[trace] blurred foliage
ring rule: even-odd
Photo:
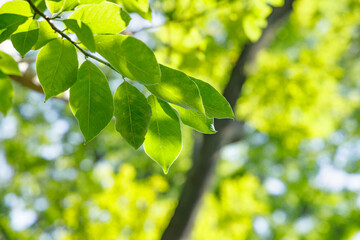
[[[237,111],[237,118],[245,121],[245,139],[224,147],[210,191],[205,196],[193,230],[192,239],[307,239],[349,239],[360,240],[360,124],[359,92],[360,88],[360,4],[358,0],[296,0],[292,16],[277,33],[274,42],[257,56],[256,64],[246,67],[249,75]],[[191,162],[192,148],[199,135],[185,128],[184,149],[168,175],[163,175],[160,168],[144,154],[143,149],[134,152],[128,144],[112,132],[110,125],[93,141],[85,145],[76,123],[66,103],[56,99],[43,103],[43,96],[15,85],[15,106],[6,117],[0,116],[0,239],[159,239],[171,216]],[[181,69],[189,74],[206,80],[221,90],[226,84],[233,66],[245,43],[258,39],[271,11],[269,4],[281,5],[284,1],[271,0],[209,0],[189,1],[151,1],[153,26],[141,18],[144,26],[133,26],[135,36],[147,42],[154,50],[159,62]],[[122,81],[116,76],[109,76],[112,91]]]

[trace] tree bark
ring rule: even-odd
[[[214,135],[202,135],[202,144],[199,148],[198,153],[194,153],[194,163],[188,174],[187,179],[182,190],[177,207],[169,224],[163,233],[162,240],[185,240],[189,238],[193,224],[195,218],[203,195],[209,184],[218,160],[219,149],[231,140],[231,134],[233,131],[234,121],[227,119],[225,120],[215,120],[215,125],[218,133]],[[285,0],[283,7],[274,8],[271,14],[268,18],[268,25],[263,31],[261,38],[257,42],[245,44],[239,57],[232,71],[229,81],[226,86],[224,92],[224,96],[229,102],[234,111],[235,110],[237,101],[240,96],[243,85],[246,81],[247,75],[245,71],[245,66],[253,63],[258,52],[271,42],[276,33],[277,28],[283,21],[290,14],[294,0]]]

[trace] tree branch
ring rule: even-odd
[[[194,153],[194,163],[189,172],[180,196],[178,205],[171,220],[162,237],[162,240],[184,240],[188,239],[203,195],[209,184],[218,160],[219,151],[224,144],[231,141],[229,133],[233,132],[232,125],[233,120],[219,120],[215,119],[215,126],[219,133],[212,135],[203,135],[202,143],[198,154]],[[224,96],[235,111],[237,101],[240,96],[243,85],[246,81],[247,75],[245,71],[245,65],[254,63],[255,58],[258,52],[268,44],[269,44],[275,35],[275,31],[292,10],[292,5],[295,0],[285,0],[285,5],[279,8],[274,8],[272,13],[268,18],[268,25],[263,31],[261,38],[257,42],[245,44],[239,57],[232,71],[229,81],[224,90]]]
[[[51,21],[52,19],[48,17],[35,6],[31,0],[26,0],[30,5],[31,7],[35,12],[37,14],[44,18],[48,23],[52,29],[66,39],[73,45],[81,52],[87,57],[93,58],[95,60],[107,66],[117,72],[118,72],[111,64],[99,58],[94,55],[89,53],[73,41],[69,36],[64,33],[59,29],[55,27]]]

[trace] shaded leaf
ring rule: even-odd
[[[159,100],[154,96],[152,95],[148,97],[148,101],[151,107],[152,111],[152,115],[149,126],[148,131],[145,137],[144,147],[147,154],[150,157],[161,166],[165,174],[167,173],[172,163],[176,160],[180,153],[182,148],[182,139],[180,122],[176,112],[169,104],[161,100]]]
[[[78,65],[77,54],[74,46],[66,40],[56,39],[46,44],[40,51],[37,58],[36,65],[36,69],[39,80],[44,90],[45,96],[45,101],[52,97],[57,95],[63,92],[69,88],[75,83],[77,76]]]
[[[234,118],[234,114],[230,105],[224,96],[223,96],[213,87],[209,84],[201,80],[191,77],[189,78],[194,81],[197,85],[199,89],[200,93],[202,99],[206,114],[209,118],[217,118],[221,119],[225,118],[229,118],[233,119]]]
[[[105,1],[98,4],[93,4],[83,5],[78,8],[68,19],[76,19],[81,21],[89,26],[94,34],[113,34],[118,33],[124,30],[128,24],[130,17],[122,8],[115,4]]]
[[[27,17],[19,15],[11,14],[0,14],[0,43],[1,43],[11,36],[11,34],[16,31],[19,26],[25,22],[26,22],[27,18]]]
[[[23,57],[36,43],[38,38],[39,30],[39,26],[36,20],[33,20],[26,24],[21,25],[11,37],[11,40],[14,47],[20,54]]]
[[[126,11],[131,12],[133,12],[137,13],[142,17],[146,19],[151,21],[151,9],[149,5],[149,1],[147,0],[124,0],[120,1],[124,7]]]
[[[160,65],[161,73],[161,83],[147,86],[148,90],[153,94],[159,98],[166,101],[180,106],[188,109],[192,109],[197,111],[202,114],[205,114],[204,108],[202,102],[199,91],[196,84],[184,73],[180,71],[172,69],[166,66]]]
[[[5,53],[0,51],[0,71],[5,74],[8,75],[15,75],[20,76],[22,75],[18,67],[18,65],[16,61],[9,55]]]
[[[98,67],[89,61],[85,61],[81,66],[78,72],[78,78],[75,84],[70,89],[70,104],[72,112],[78,120],[82,133],[87,143],[100,133],[108,124],[112,118],[114,107],[112,94],[109,85],[105,76]]]
[[[0,112],[2,112],[5,116],[11,108],[12,108],[13,104],[14,91],[13,86],[10,79],[4,73],[0,72]]]
[[[92,31],[91,30],[87,25],[79,20],[73,19],[67,19],[63,21],[68,28],[76,34],[78,38],[91,52],[95,52],[96,48],[95,46],[95,42]]]
[[[136,149],[140,147],[144,141],[151,115],[151,109],[144,95],[135,87],[125,81],[117,88],[114,97],[115,112],[116,124],[116,130],[121,133],[125,140]]]
[[[131,37],[120,35],[99,35],[95,36],[95,40],[98,53],[108,60],[110,64],[124,76],[130,79],[135,80],[143,84],[152,84],[159,83],[161,79],[160,69],[154,54],[151,49],[138,39]]]

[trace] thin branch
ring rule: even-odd
[[[31,7],[35,12],[37,14],[44,18],[48,23],[54,31],[61,35],[62,37],[66,39],[72,44],[81,52],[87,57],[89,57],[107,66],[117,72],[118,72],[114,67],[107,62],[99,58],[94,55],[89,53],[73,41],[69,36],[64,33],[59,29],[55,27],[51,21],[53,19],[46,16],[46,15],[35,6],[31,0],[26,0],[30,5]]]

